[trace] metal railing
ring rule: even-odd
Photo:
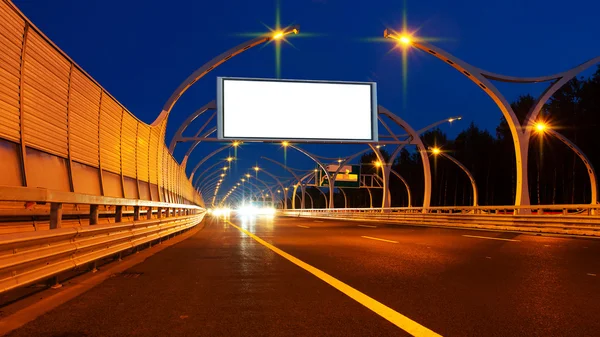
[[[289,216],[323,218],[331,218],[366,221],[381,221],[401,224],[488,229],[512,231],[586,235],[591,236],[600,236],[600,218],[599,213],[600,205],[586,205],[546,205],[524,206],[483,206],[431,207],[424,209],[420,207],[404,207],[379,209],[369,208],[352,208],[285,210],[280,211],[280,215]]]
[[[0,187],[0,200],[25,205],[43,205],[48,210],[27,215],[27,208],[13,210],[0,216],[0,220],[21,217],[19,221],[20,227],[13,233],[0,235],[0,292],[46,279],[72,269],[191,228],[199,224],[205,215],[204,209],[195,205],[166,203],[132,199],[104,197],[43,189],[33,189],[21,187]],[[23,231],[23,226],[29,222],[22,218],[28,216],[33,218],[46,217],[48,221],[47,230]],[[71,213],[85,219],[69,226],[63,226],[64,215],[62,211],[66,205],[83,207],[71,209]],[[130,209],[130,218],[126,219],[124,215],[126,208]],[[101,214],[109,221],[99,224]],[[5,224],[0,221],[0,228]]]

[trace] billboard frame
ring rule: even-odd
[[[300,143],[309,143],[313,142],[322,143],[363,143],[367,144],[372,143],[376,143],[379,141],[378,134],[378,116],[377,93],[377,86],[376,82],[342,81],[314,80],[281,79],[263,78],[222,77],[221,77],[217,77],[217,139],[225,141],[230,140],[239,140],[249,142],[266,142],[289,141]],[[281,138],[259,137],[245,137],[237,138],[224,136],[224,95],[223,88],[225,79],[226,80],[277,82],[308,83],[348,84],[363,85],[369,85],[371,89],[371,139],[366,139],[313,138]]]

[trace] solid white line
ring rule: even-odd
[[[462,235],[463,237],[476,238],[484,239],[497,240],[505,241],[516,242],[520,242],[520,240],[508,239],[500,238],[488,237],[480,236],[466,235]]]
[[[588,276],[598,276],[595,274],[591,273],[587,273]]]
[[[423,337],[433,337],[442,336],[403,315],[354,288],[319,269],[314,267],[276,247],[250,232],[228,221],[228,223],[266,247],[294,264],[312,274],[343,293],[387,320],[401,329],[414,336]]]
[[[373,228],[377,228],[377,226],[365,225],[357,225],[360,227]]]
[[[399,242],[385,239],[378,238],[367,236],[360,236],[363,238],[374,240],[375,240],[391,243],[397,243]]]
[[[297,225],[297,227],[306,228],[307,229],[311,227],[301,225]]]

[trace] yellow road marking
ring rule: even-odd
[[[359,227],[372,228],[377,228],[377,226],[367,225],[358,225]]]
[[[311,228],[309,226],[299,225],[297,225],[297,227],[305,228],[309,229],[307,228]]]
[[[440,335],[414,321],[383,304],[326,273],[283,251],[260,238],[254,234],[228,221],[229,224],[241,231],[253,239],[286,259],[314,275],[343,293],[366,307],[413,336],[434,337]]]
[[[485,239],[496,240],[507,241],[516,242],[520,242],[520,240],[509,239],[499,238],[490,237],[480,236],[466,235],[462,235],[463,237],[476,238]]]
[[[366,236],[360,236],[363,238],[374,240],[375,240],[391,243],[397,243],[399,242],[395,241],[384,239],[374,237]]]

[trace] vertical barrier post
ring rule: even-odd
[[[50,220],[50,229],[54,229],[61,228],[62,226],[62,216],[63,212],[62,203],[51,203]]]
[[[134,206],[134,221],[139,221],[140,219],[140,206]]]
[[[99,212],[98,205],[90,205],[90,216],[89,223],[90,225],[94,225],[98,224],[99,214]]]
[[[152,219],[152,212],[153,208],[151,207],[147,207],[147,211],[146,216],[147,219]]]
[[[162,207],[158,207],[157,210],[157,219],[161,219],[162,217],[162,213],[163,209]]]
[[[115,222],[118,223],[122,222],[123,214],[123,206],[116,206],[115,213]]]

